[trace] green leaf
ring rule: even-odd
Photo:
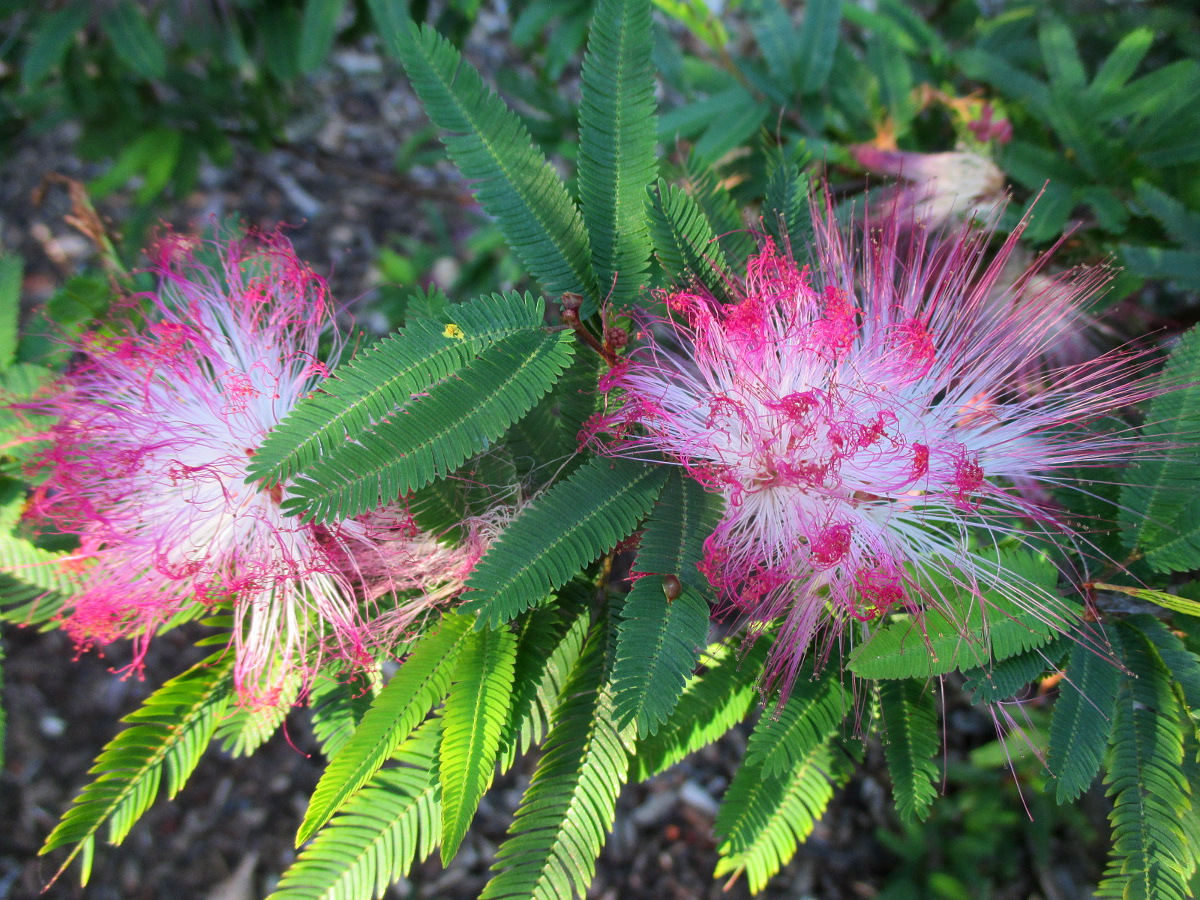
[[[835,53],[839,40],[839,30],[841,18],[841,0],[809,0],[805,7],[804,19],[800,31],[796,55],[800,62],[797,79],[802,93],[810,93],[818,91],[825,87],[832,69]]]
[[[1052,87],[1063,88],[1073,91],[1082,91],[1086,82],[1086,72],[1074,38],[1068,26],[1061,20],[1055,17],[1047,17],[1040,27],[1038,35],[1042,56]]]
[[[1200,437],[1200,346],[1200,328],[1193,328],[1183,336],[1172,352],[1162,376],[1163,386],[1176,388],[1161,395],[1151,403],[1142,432],[1147,448],[1129,473],[1121,493],[1120,520],[1130,545],[1145,549],[1148,564],[1157,572],[1187,571],[1200,566],[1200,492],[1196,491],[1196,447]]]
[[[1097,590],[1121,593],[1149,603],[1157,605],[1181,614],[1200,618],[1200,601],[1156,590],[1109,584],[1098,582],[1092,582],[1092,587]]]
[[[445,615],[435,630],[422,637],[396,674],[375,699],[351,738],[330,762],[316,787],[298,833],[297,847],[308,840],[382,765],[446,694],[455,663],[472,625],[471,617],[452,613]]]
[[[586,318],[592,314],[600,297],[586,230],[580,213],[551,165],[535,147],[524,125],[449,42],[429,28],[412,23],[384,32],[385,43],[402,62],[431,120],[444,132],[443,141],[465,178],[475,184],[475,193],[483,209],[495,217],[510,246],[548,293],[577,292],[588,299],[580,315]]]
[[[879,96],[879,103],[899,129],[907,129],[914,116],[913,89],[913,74],[907,55],[890,36],[882,31],[869,36],[867,43],[867,63],[875,77]]]
[[[601,292],[611,291],[608,301],[619,308],[636,298],[649,267],[650,245],[644,197],[657,172],[654,73],[651,62],[652,37],[650,0],[600,0],[596,7],[582,72],[578,180],[583,216],[590,239],[592,258]]]
[[[650,190],[651,216],[650,223],[658,260],[671,282],[694,281],[702,285],[715,297],[722,300],[728,300],[727,282],[730,277],[729,265],[711,224],[696,201],[681,189],[668,185],[660,179],[656,190]]]
[[[118,57],[138,75],[147,80],[160,82],[166,75],[166,55],[165,50],[138,5],[130,0],[122,0],[115,5],[107,9],[101,17],[102,27],[111,39]]]
[[[930,805],[937,794],[936,779],[939,773],[936,758],[939,745],[938,720],[933,691],[928,685],[915,680],[880,682],[880,706],[885,733],[884,750],[892,783],[897,812],[904,821],[923,821],[928,814]]]
[[[664,596],[661,577],[649,576],[638,581],[623,605],[614,675],[617,721],[621,728],[635,721],[639,735],[653,734],[667,718],[680,698],[687,679],[695,667],[707,636],[709,617],[708,602],[692,587],[684,583],[680,595],[672,601]]]
[[[514,669],[512,699],[509,719],[505,726],[499,754],[501,772],[510,769],[519,754],[527,752],[532,745],[538,744],[549,730],[552,718],[562,696],[562,690],[582,651],[590,625],[590,587],[571,585],[556,598],[557,602],[534,609],[524,617]]]
[[[748,715],[758,699],[757,683],[761,675],[770,646],[769,638],[760,637],[739,647],[731,641],[710,646],[701,660],[707,670],[690,678],[673,712],[655,734],[639,740],[632,766],[632,776],[641,781],[660,773],[692,753],[715,741]]]
[[[964,671],[964,688],[970,692],[974,703],[993,703],[1010,699],[1060,660],[1065,650],[1066,641],[1060,637],[1045,646],[1034,648],[1006,659],[977,668]]]
[[[439,735],[438,719],[426,721],[398,748],[393,758],[399,766],[378,771],[301,853],[268,900],[359,900],[384,897],[389,885],[405,875],[414,860],[429,857],[441,837],[441,811],[435,752]]]
[[[1127,622],[1138,629],[1155,647],[1172,677],[1172,686],[1196,737],[1200,740],[1200,657],[1185,647],[1182,641],[1161,622],[1149,615],[1138,615],[1129,618]]]
[[[221,720],[214,734],[214,740],[220,743],[222,750],[236,758],[251,755],[276,733],[299,696],[302,680],[299,670],[292,670],[285,677],[278,700],[272,704],[259,707],[237,707]]]
[[[919,620],[904,617],[879,627],[871,637],[851,653],[848,667],[861,677],[894,679],[938,675],[957,669],[973,669],[1048,643],[1057,633],[1069,630],[1078,619],[1072,605],[1054,593],[1058,570],[1046,559],[1023,550],[1002,552],[997,560],[979,560],[994,573],[995,584],[984,587],[979,597],[941,575],[928,575],[931,596],[943,598],[940,605],[952,610],[952,616],[939,609],[928,609]]]
[[[832,798],[834,787],[831,779],[844,780],[844,775],[836,771],[833,753],[826,743],[813,749],[783,774],[768,775],[758,766],[743,763],[724,796],[714,827],[720,857],[714,875],[746,872],[750,893],[757,893],[791,858],[799,845],[810,833]]]
[[[955,62],[966,77],[986,82],[997,88],[1004,95],[1015,98],[1040,120],[1048,124],[1054,117],[1054,106],[1048,85],[993,54],[973,47],[969,47],[956,53]]]
[[[455,855],[484,793],[492,781],[504,726],[508,720],[511,706],[517,638],[505,628],[471,632],[467,637],[443,711],[442,739],[438,757],[442,799],[442,859],[445,864]]]
[[[1140,178],[1135,183],[1137,201],[1147,212],[1159,221],[1172,239],[1182,244],[1200,248],[1200,213],[1193,211],[1173,197]]]
[[[419,320],[366,350],[350,362],[339,366],[317,394],[298,403],[270,434],[248,464],[248,480],[284,481],[356,438],[377,423],[395,415],[432,384],[454,380],[482,351],[510,337],[540,334],[544,313],[544,301],[513,292],[503,295],[494,294],[451,307],[445,320]]]
[[[763,210],[763,226],[779,247],[788,252],[798,265],[811,264],[814,244],[814,230],[809,205],[811,182],[807,174],[792,162],[782,159],[773,163],[769,170],[766,200]]]
[[[580,468],[566,481],[556,485],[523,510],[477,564],[468,581],[464,612],[479,613],[480,626],[495,627],[523,612],[545,595],[569,581],[581,568],[608,551],[633,530],[655,501],[666,477],[664,467],[625,460],[595,459]]]
[[[306,0],[300,29],[297,64],[301,73],[311,73],[320,67],[325,61],[333,45],[346,0]]]
[[[1136,897],[1175,900],[1192,896],[1187,883],[1195,869],[1195,848],[1190,848],[1183,826],[1191,806],[1191,787],[1183,774],[1183,734],[1179,725],[1181,710],[1172,689],[1170,674],[1155,648],[1137,628],[1119,624],[1123,662],[1134,677],[1126,680],[1115,705],[1112,742],[1105,781],[1114,806],[1109,817],[1112,828],[1112,849],[1109,863],[1096,895],[1101,898]]]
[[[18,336],[23,263],[20,257],[13,255],[0,256],[0,369],[6,369],[15,361]]]
[[[747,228],[741,207],[725,185],[718,179],[713,168],[694,152],[688,158],[686,168],[688,194],[702,210],[706,219],[712,228],[731,268],[739,271],[744,268],[747,260],[756,250],[755,236]]]
[[[395,413],[346,442],[297,477],[281,507],[288,512],[301,512],[321,521],[334,521],[365,513],[447,475],[499,437],[549,390],[568,364],[574,347],[569,331],[514,334],[482,350],[451,378],[432,383]]]
[[[755,0],[746,7],[753,17],[750,23],[752,31],[773,80],[788,85],[793,81],[793,71],[802,59],[799,55],[795,30],[789,13],[778,0]]]
[[[1154,39],[1154,31],[1145,27],[1135,29],[1124,36],[1097,71],[1088,89],[1088,93],[1094,100],[1102,102],[1122,88],[1135,73],[1149,49]]]
[[[309,700],[314,734],[326,759],[332,759],[352,736],[369,708],[381,685],[378,675],[373,676],[363,674],[345,681],[325,674],[318,674],[309,690]]]
[[[747,92],[744,102],[723,109],[720,117],[712,121],[696,141],[692,149],[693,157],[709,165],[715,164],[727,154],[749,142],[755,134],[764,128],[767,118],[772,114],[772,107],[766,102],[758,101]]]
[[[57,871],[60,875],[81,851],[86,859],[80,881],[85,885],[90,874],[90,855],[96,834],[107,821],[108,841],[119,844],[155,799],[165,770],[168,796],[173,798],[187,781],[209,743],[228,704],[231,693],[233,655],[225,648],[163,685],[144,702],[141,708],[121,720],[130,725],[105,746],[89,773],[98,777],[80,793],[38,853],[42,855],[62,846],[76,845]]]
[[[829,666],[818,676],[797,680],[785,702],[774,710],[768,709],[759,721],[748,742],[744,764],[759,768],[768,776],[784,776],[802,762],[814,749],[823,744],[836,732],[852,704],[852,700],[844,689],[833,666]]]
[[[54,68],[60,65],[77,33],[85,26],[91,13],[87,4],[71,3],[40,20],[29,43],[22,62],[21,75],[24,87],[34,87],[48,76]]]
[[[645,525],[634,570],[641,575],[622,606],[613,676],[617,723],[623,727],[636,720],[639,735],[652,734],[671,713],[695,667],[707,637],[709,621],[707,582],[696,568],[703,555],[703,542],[717,525],[721,514],[720,500],[693,481],[673,471]],[[681,594],[672,600],[665,595],[665,578],[678,578]]]
[[[35,624],[48,621],[60,611],[76,587],[64,564],[67,554],[45,550],[12,533],[19,520],[25,505],[26,490],[24,485],[14,480],[0,480],[0,619],[20,624]],[[16,366],[3,373],[3,378],[26,367]]]
[[[1200,250],[1164,248],[1157,246],[1140,246],[1128,244],[1120,244],[1120,252],[1122,263],[1140,276],[1177,282],[1183,287],[1193,290],[1200,290]]]
[[[608,653],[606,623],[601,623],[593,632],[563,692],[564,699],[559,708],[543,754],[518,809],[507,840],[499,848],[492,876],[480,899],[529,898],[548,900],[585,895],[594,874],[596,859],[614,822],[616,799],[628,771],[627,751],[612,716],[612,700],[605,678],[605,660]]]

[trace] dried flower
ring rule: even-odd
[[[1005,175],[990,159],[968,151],[936,153],[932,154],[881,150],[868,144],[851,147],[851,153],[857,162],[871,173],[896,176],[908,183],[886,189],[886,199],[898,221],[920,222],[929,227],[938,228],[955,218],[985,217],[1002,201],[1005,188]]]
[[[817,223],[816,272],[801,270],[769,243],[749,262],[739,302],[724,306],[701,294],[682,290],[663,295],[672,317],[642,321],[641,342],[606,381],[613,407],[590,422],[584,436],[606,454],[656,458],[662,453],[726,501],[725,515],[706,544],[701,568],[724,599],[754,621],[784,620],[771,657],[771,676],[787,688],[815,636],[836,637],[850,620],[870,621],[897,607],[915,612],[946,604],[926,586],[935,574],[978,595],[980,584],[997,581],[994,547],[1022,517],[1047,530],[1065,528],[1024,486],[1056,485],[1064,469],[1126,461],[1134,446],[1127,433],[1094,433],[1084,423],[1155,393],[1145,379],[1129,379],[1128,357],[1112,354],[1045,375],[1042,391],[1033,398],[1012,389],[1010,375],[1040,356],[1060,323],[1075,323],[1076,308],[1106,280],[1098,271],[1000,308],[990,299],[1020,232],[1012,234],[990,263],[984,263],[989,230],[967,226],[941,240],[890,214],[868,226],[861,246],[829,216]],[[1037,603],[1016,583],[1007,589],[1020,607]]]
[[[252,705],[275,704],[285,680],[298,671],[305,677],[330,656],[354,665],[370,662],[426,609],[449,598],[465,576],[465,563],[479,548],[449,551],[395,512],[323,526],[282,515],[286,484],[245,484],[247,462],[272,427],[326,375],[317,346],[333,321],[326,286],[278,235],[255,234],[216,247],[171,234],[158,246],[152,267],[161,282],[146,323],[139,326],[135,309],[112,334],[94,333],[78,347],[85,359],[70,371],[49,409],[59,416],[42,461],[47,477],[34,509],[81,538],[75,561],[86,565],[82,588],[65,612],[64,625],[82,647],[132,636],[137,669],[154,632],[172,619],[229,600],[234,611],[235,681],[241,699]],[[375,603],[386,591],[418,590],[419,596],[386,612]],[[407,573],[393,579],[388,565],[399,557],[423,559],[420,578]],[[201,262],[200,253],[220,259],[216,268]],[[378,523],[385,514],[394,524],[383,533]]]

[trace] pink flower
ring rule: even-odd
[[[319,342],[333,322],[326,287],[279,235],[255,234],[217,246],[170,234],[157,249],[152,269],[161,281],[145,322],[133,308],[114,331],[93,334],[78,347],[85,359],[70,371],[49,410],[59,416],[42,462],[47,477],[34,510],[80,536],[77,564],[86,566],[82,587],[65,613],[64,626],[83,647],[132,636],[137,669],[154,632],[175,617],[229,600],[234,616],[235,685],[244,703],[276,704],[285,680],[298,670],[305,678],[330,656],[352,665],[366,664],[390,647],[424,610],[446,600],[465,577],[464,566],[474,550],[440,549],[423,563],[422,577],[392,576],[388,566],[399,556],[422,558],[439,544],[407,522],[382,534],[375,522],[351,520],[323,527],[281,514],[287,485],[245,484],[247,462],[270,429],[327,374],[318,357]],[[423,594],[390,610],[380,599],[390,591],[417,589]]]
[[[947,152],[930,154],[899,151],[887,151],[865,144],[850,147],[851,156],[871,173],[896,176],[908,183],[886,189],[885,195],[897,220],[918,222],[937,229],[955,218],[985,217],[1004,199],[1005,175],[990,159],[969,151]]]
[[[1135,446],[1126,433],[1096,433],[1084,424],[1156,392],[1145,379],[1127,379],[1129,356],[1111,355],[1045,374],[1041,392],[1033,398],[1012,390],[1010,376],[1041,356],[1061,323],[1075,323],[1077,306],[1098,288],[1098,278],[1084,278],[998,307],[990,298],[1020,232],[1012,234],[989,264],[984,258],[989,230],[965,227],[941,240],[890,216],[867,225],[864,243],[837,229],[831,214],[817,225],[817,273],[799,269],[769,243],[749,263],[738,302],[725,306],[689,290],[663,295],[672,317],[642,321],[641,342],[612,373],[610,408],[590,423],[584,434],[602,453],[651,459],[666,457],[725,500],[724,516],[708,541],[700,568],[725,600],[754,622],[782,619],[782,631],[772,650],[770,678],[788,688],[809,645],[821,634],[833,642],[849,621],[871,621],[898,607],[915,613],[947,603],[927,588],[934,573],[973,593],[997,580],[993,544],[1018,532],[1020,518],[1048,531],[1066,528],[1023,487],[1058,485],[1065,469],[1124,462]],[[1008,589],[1019,607],[1037,604],[1017,583]]]

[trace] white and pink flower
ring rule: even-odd
[[[1106,280],[1102,272],[1083,273],[1014,303],[997,304],[992,296],[1020,232],[1011,235],[990,262],[985,257],[990,231],[967,226],[942,238],[891,214],[866,223],[861,244],[828,215],[817,223],[816,271],[800,268],[768,242],[749,263],[738,301],[727,305],[687,289],[664,294],[669,316],[642,320],[640,342],[606,379],[610,407],[591,422],[582,436],[602,453],[672,461],[726,501],[725,514],[707,543],[701,569],[727,603],[755,622],[783,621],[771,658],[771,677],[787,689],[814,638],[836,639],[848,621],[868,621],[898,607],[915,613],[944,603],[925,586],[938,574],[980,596],[979,584],[997,581],[995,546],[1022,518],[1050,531],[1066,528],[1038,499],[1039,488],[1060,483],[1065,469],[1121,463],[1134,451],[1127,432],[1097,433],[1087,423],[1156,393],[1127,354],[1113,354],[1043,374],[1042,390],[1034,397],[1017,390],[1012,376],[1044,356],[1062,328],[1077,325],[1077,307]],[[1036,605],[1036,595],[1013,583],[1011,597],[1025,608]]]
[[[365,665],[404,637],[426,611],[446,602],[460,590],[480,547],[448,548],[419,531],[401,508],[325,527],[282,514],[287,484],[245,484],[247,463],[267,434],[328,373],[318,354],[322,336],[332,333],[332,312],[325,283],[298,259],[280,235],[254,234],[218,245],[172,234],[158,245],[151,270],[161,280],[145,317],[136,309],[78,346],[81,356],[48,406],[58,417],[41,463],[46,477],[33,509],[81,538],[75,566],[82,569],[82,587],[64,613],[64,626],[83,647],[132,636],[137,669],[156,630],[180,614],[228,601],[234,613],[235,684],[243,703],[276,704],[283,684],[297,670],[306,678],[324,661]],[[384,593],[415,592],[392,605],[380,602]],[[201,253],[219,261],[214,267],[200,260]],[[341,350],[335,337],[331,357]]]

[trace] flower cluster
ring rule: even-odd
[[[994,300],[1004,267],[1016,247],[1019,228],[987,262],[988,229],[968,226],[942,237],[891,213],[866,224],[862,243],[836,225],[831,212],[818,220],[815,271],[800,268],[768,242],[749,262],[738,301],[724,306],[706,295],[686,290],[663,294],[668,315],[642,319],[640,342],[606,379],[610,407],[591,421],[584,436],[603,453],[651,458],[664,454],[725,501],[724,517],[706,544],[701,569],[725,600],[753,621],[783,620],[771,657],[771,676],[787,688],[813,640],[823,631],[831,641],[848,621],[868,621],[899,607],[918,613],[944,601],[930,585],[935,575],[976,592],[995,577],[995,547],[1019,516],[1049,530],[1065,527],[1039,499],[1069,468],[1121,463],[1134,449],[1129,434],[1094,432],[1085,423],[1154,393],[1145,380],[1129,379],[1129,358],[1116,354],[1046,373],[1035,397],[1016,389],[1011,376],[1044,355],[1059,329],[1076,323],[1078,306],[1104,282],[1102,271],[1069,274],[1019,303]],[[1015,585],[1009,588],[1019,606],[1033,606],[1032,594]],[[1037,267],[1012,288],[1024,290]]]
[[[317,346],[333,322],[325,283],[296,258],[289,242],[277,235],[253,234],[218,246],[171,234],[158,245],[152,268],[161,283],[144,320],[137,308],[78,346],[82,361],[69,372],[48,410],[58,417],[42,460],[45,480],[33,509],[81,539],[74,563],[83,570],[82,587],[64,614],[64,625],[82,647],[132,636],[138,668],[151,635],[171,620],[229,601],[234,615],[235,684],[247,704],[275,704],[286,679],[294,672],[309,674],[326,658],[362,665],[393,645],[426,611],[454,597],[492,532],[487,523],[469,524],[470,541],[454,550],[420,532],[402,508],[322,527],[281,513],[287,484],[246,484],[247,463],[267,434],[326,374]],[[398,591],[406,597],[390,606],[382,598]]]

